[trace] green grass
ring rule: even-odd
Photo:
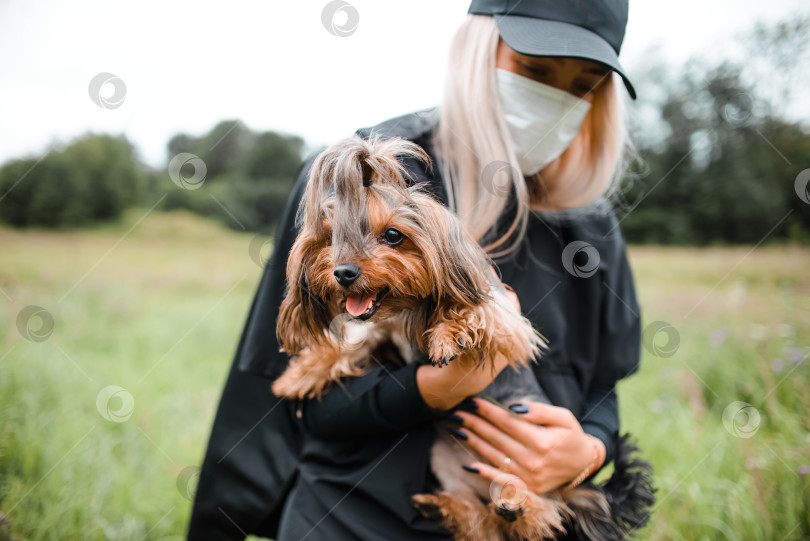
[[[807,539],[810,534],[809,476],[800,474],[810,463],[810,358],[810,272],[810,249],[793,247],[687,249],[635,247],[631,252],[646,324],[659,320],[671,324],[679,333],[678,349],[670,356],[657,356],[645,350],[640,373],[619,384],[620,407],[624,428],[633,432],[656,469],[659,501],[654,521],[644,531],[644,539],[725,539],[758,540]],[[742,409],[733,402],[749,403],[754,409]],[[658,344],[664,346],[668,338],[660,332]]]
[[[201,461],[218,398],[261,271],[250,251],[254,235],[229,232],[210,222],[184,213],[151,214],[140,222],[143,210],[130,212],[122,223],[76,232],[0,229],[0,509],[8,517],[15,539],[183,539],[191,505],[187,491],[178,488]],[[810,248],[780,247],[691,249],[646,248],[632,248],[631,255],[642,301],[644,322],[665,321],[679,331],[678,350],[668,358],[645,353],[640,372],[619,386],[623,428],[632,432],[655,467],[660,504],[641,539],[732,539],[761,540],[802,539],[810,536],[809,475],[799,476],[800,467],[810,465],[810,359],[804,358],[810,350]],[[53,334],[39,342],[24,339],[17,328],[18,314],[28,305],[39,305],[53,316]],[[760,415],[758,428],[751,438],[737,437],[724,427],[723,412],[734,401],[750,403]],[[127,413],[126,395],[112,396],[101,409],[96,405],[100,391],[111,385],[121,386],[132,398],[131,416],[122,423],[104,418]]]

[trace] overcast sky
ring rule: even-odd
[[[0,0],[0,164],[13,157],[40,154],[85,132],[125,133],[135,144],[144,160],[157,168],[166,164],[166,142],[175,133],[202,134],[223,119],[240,119],[253,130],[274,130],[302,135],[311,145],[331,142],[390,117],[437,104],[440,97],[447,49],[453,33],[465,16],[470,0],[350,1],[360,20],[347,36],[334,35],[325,28],[321,17],[328,0],[247,1],[99,0]],[[676,2],[633,0],[621,59],[631,78],[653,49],[674,65],[699,52],[716,59],[728,54],[733,39],[759,20],[772,21],[810,10],[806,0],[683,0]],[[127,87],[119,107],[103,108],[92,101],[88,88],[98,73],[111,73]],[[334,16],[339,28],[349,22],[347,9]],[[101,88],[103,98],[115,98],[115,88],[110,83]]]

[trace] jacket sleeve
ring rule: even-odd
[[[602,278],[606,287],[603,296],[601,322],[601,354],[592,380],[586,394],[584,415],[580,421],[585,432],[598,438],[605,444],[607,452],[604,466],[613,460],[620,427],[617,396],[615,388],[617,382],[638,370],[640,361],[640,309],[637,299],[633,275],[627,257],[625,244],[617,227],[615,235],[605,247],[603,257],[608,259],[609,263]],[[614,218],[611,225],[616,224]]]
[[[335,385],[319,400],[307,400],[301,405],[302,419],[307,430],[317,437],[342,439],[386,432],[404,432],[420,424],[434,421],[451,413],[433,409],[425,403],[416,385],[416,374],[417,364],[413,363],[400,368],[382,364],[373,367],[362,376],[343,380],[342,385]]]

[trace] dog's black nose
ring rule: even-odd
[[[339,284],[344,287],[349,287],[361,275],[361,270],[359,266],[353,263],[347,263],[337,266],[334,271],[334,274]]]

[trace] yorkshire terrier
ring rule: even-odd
[[[296,219],[300,231],[290,251],[287,268],[287,289],[278,316],[277,337],[282,350],[291,356],[291,363],[271,388],[276,395],[294,399],[320,398],[332,384],[340,384],[341,378],[362,375],[379,352],[395,346],[403,362],[464,363],[473,368],[503,355],[511,363],[484,392],[504,404],[546,399],[529,367],[543,348],[542,338],[506,295],[504,288],[492,271],[491,260],[463,228],[455,215],[418,183],[409,182],[401,159],[417,159],[432,168],[431,158],[418,145],[401,138],[382,139],[373,135],[368,141],[353,136],[326,149],[314,160]],[[458,539],[487,541],[507,539],[539,541],[565,534],[568,526],[587,539],[621,539],[631,528],[646,523],[644,475],[631,473],[622,483],[622,495],[615,497],[591,483],[538,495],[520,489],[521,481],[504,488],[466,472],[459,466],[469,461],[473,449],[464,448],[443,429],[438,422],[430,465],[442,489],[434,494],[413,495],[412,503],[423,515],[436,519]],[[623,438],[614,470],[645,466],[628,460],[630,447]]]

